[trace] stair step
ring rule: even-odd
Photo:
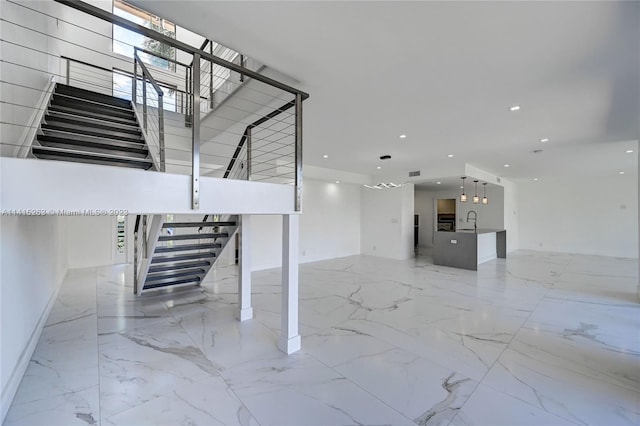
[[[202,260],[215,258],[217,254],[214,252],[208,252],[202,253],[201,251],[197,253],[193,253],[176,255],[172,256],[154,256],[151,261],[151,265],[152,264],[171,262],[176,262],[188,260]]]
[[[168,262],[160,264],[150,267],[149,272],[147,273],[151,274],[159,272],[193,268],[206,268],[211,266],[211,262],[204,260],[200,261],[190,262],[181,262],[183,263],[175,262]]]
[[[196,285],[201,283],[201,277],[191,277],[189,278],[175,280],[171,280],[164,282],[155,282],[151,284],[146,284],[143,286],[143,290],[155,289],[158,288],[178,285],[181,284],[192,284]]]
[[[221,244],[217,243],[209,243],[207,244],[190,244],[178,245],[170,247],[156,247],[155,253],[166,253],[182,251],[201,250],[216,249],[221,248]]]
[[[76,116],[68,114],[56,112],[55,111],[45,116],[45,123],[51,124],[81,126],[85,128],[108,130],[140,137],[142,133],[140,129],[137,125],[129,125],[118,123],[118,124],[108,121],[85,117]]]
[[[74,125],[66,123],[43,123],[40,127],[44,130],[49,130],[65,132],[90,136],[136,143],[144,143],[141,134],[137,136],[129,133],[124,133],[115,131],[100,129],[90,128],[80,125]]]
[[[169,222],[163,224],[163,228],[176,228],[203,227],[226,226],[235,226],[237,222],[229,221],[224,222]]]
[[[138,124],[135,115],[127,118],[115,117],[108,114],[103,114],[96,112],[89,111],[71,106],[55,105],[49,105],[48,111],[50,114],[56,112],[67,114],[72,114],[72,115],[84,118],[88,117],[94,119],[132,126],[138,126]]]
[[[182,240],[205,239],[228,238],[228,233],[210,233],[206,234],[191,234],[175,235],[161,236],[158,241],[171,241]]]
[[[131,106],[131,102],[127,100],[96,92],[76,87],[58,83],[55,88],[55,93],[65,94],[81,98],[94,100],[101,103],[106,103],[123,108],[128,108]]]
[[[206,271],[200,268],[184,270],[164,272],[152,274],[147,275],[145,283],[155,281],[155,282],[166,279],[182,277],[189,276],[202,276]]]
[[[145,158],[148,154],[148,149],[144,144],[119,141],[87,137],[83,137],[78,135],[45,132],[45,135],[38,135],[37,140],[42,146],[46,146],[70,149],[79,151],[88,149],[93,152],[100,152],[108,154],[116,154],[115,152],[121,152],[127,157],[129,153],[134,154],[138,154],[141,158]],[[92,149],[99,150],[94,151]]]
[[[117,166],[143,169],[147,170],[153,168],[153,163],[150,159],[146,159],[91,152],[87,151],[65,149],[42,146],[32,146],[32,154],[37,158],[51,160],[76,162],[105,165]]]
[[[70,97],[66,95],[54,94],[51,101],[52,105],[69,107],[98,113],[106,115],[111,115],[115,117],[129,119],[134,119],[134,113],[132,109],[126,109],[107,104],[105,104],[83,99]]]

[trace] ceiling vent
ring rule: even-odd
[[[417,177],[421,175],[421,173],[418,169],[418,171],[410,171],[409,173],[409,177]]]

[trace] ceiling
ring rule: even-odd
[[[269,2],[155,1],[133,0],[137,4],[198,33],[219,41],[293,77],[312,96],[305,102],[304,119],[305,164],[372,175],[375,179],[421,169],[423,176],[431,169],[450,165],[451,172],[440,176],[457,176],[467,163],[502,177],[518,180],[551,179],[569,176],[599,176],[637,172],[640,102],[640,2]],[[382,164],[378,156],[391,153],[392,159]],[[519,105],[520,111],[511,112],[508,107]]]

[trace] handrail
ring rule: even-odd
[[[138,48],[136,47],[134,51],[134,61],[138,63],[143,71],[143,76],[145,73],[148,77],[150,82],[160,97],[164,95],[164,93],[161,89],[159,85],[149,72],[147,67],[146,66],[142,61],[137,53]]]
[[[65,60],[74,62],[78,63],[108,72],[112,73],[113,71],[114,70],[110,69],[100,66],[76,59],[61,55],[60,58]],[[67,77],[68,79],[68,74]]]
[[[241,151],[244,144],[249,136],[251,129],[258,126],[284,112],[291,108],[296,104],[294,99],[275,110],[252,123],[247,126],[239,142],[227,168],[224,175],[224,179],[228,177]]]
[[[172,62],[178,65],[180,65],[184,67],[188,67],[191,66],[184,63],[171,58],[169,58],[156,52],[155,52],[135,46],[134,45],[134,50],[135,50],[151,55],[155,56],[167,61]]]
[[[157,101],[158,115],[158,138],[160,171],[164,173],[166,165],[165,156],[164,123],[164,110],[163,99],[164,93],[145,65],[142,61],[138,54],[138,48],[134,47],[134,73],[132,83],[132,104],[135,105],[137,100],[137,66],[139,65],[142,71],[143,111],[143,122],[144,130],[148,131],[147,120],[147,111],[146,82],[149,81],[152,85],[156,92],[158,97]]]
[[[163,34],[138,24],[82,1],[72,0],[53,0],[59,3],[63,4],[98,18],[117,25],[156,40],[162,43],[191,54],[197,55],[214,63],[242,74],[295,95],[300,95],[303,101],[308,98],[309,94],[293,87],[231,62],[227,61],[200,49],[195,48],[187,44],[171,38]]]

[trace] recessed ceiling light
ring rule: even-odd
[[[381,166],[377,166],[377,168],[379,171],[382,167]]]
[[[338,180],[334,182],[337,184],[338,184],[341,182]]]
[[[504,167],[510,167],[510,165],[508,164],[504,164]]]
[[[544,143],[549,141],[549,139],[547,138],[543,138],[539,140],[541,141],[540,142]]]
[[[455,156],[452,154],[448,154],[447,156],[448,158],[452,158]]]
[[[536,181],[540,180],[537,178],[532,179],[535,181]]]
[[[326,158],[324,159],[328,158],[328,155],[323,155],[323,158]]]
[[[440,185],[442,183],[439,181],[438,180],[437,185]]]
[[[460,186],[461,189],[464,189],[464,186]]]
[[[509,108],[509,110],[513,112],[514,111],[516,111],[520,110],[520,106],[519,105],[515,105]]]
[[[402,139],[406,138],[408,136],[405,134],[401,134],[399,137]]]
[[[624,171],[620,171],[619,173],[620,175],[624,175],[626,173]]]
[[[632,153],[635,151],[631,150],[626,150],[625,153]]]

